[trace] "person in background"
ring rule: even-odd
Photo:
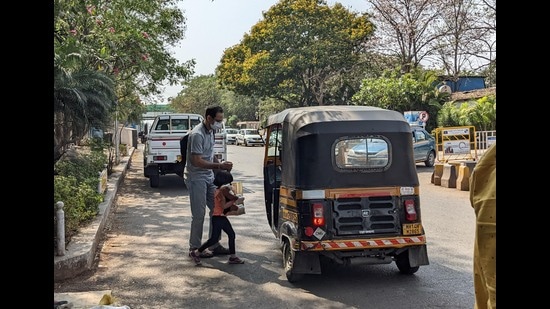
[[[475,309],[496,309],[496,142],[486,150],[486,152],[478,162],[473,170],[470,180],[470,199],[471,205],[474,209],[476,217],[476,224],[473,265],[475,296]]]
[[[189,240],[189,255],[191,258],[191,252],[201,246],[205,213],[208,206],[210,218],[211,220],[214,207],[214,193],[217,187],[213,184],[214,176],[214,170],[222,170],[231,171],[233,165],[231,161],[217,162],[214,156],[214,137],[215,131],[221,129],[224,116],[223,108],[219,106],[211,106],[206,108],[204,120],[190,131],[188,139],[186,162],[184,177],[186,186],[189,192],[189,197],[192,217]],[[229,254],[229,249],[225,248],[217,242],[211,245],[210,249],[205,250],[201,253],[201,257],[206,258],[215,255],[225,255]],[[209,235],[211,237],[212,229],[212,223],[210,220]]]
[[[196,265],[201,265],[200,254],[219,241],[222,230],[228,235],[228,243],[230,255],[228,262],[230,264],[242,264],[245,262],[235,255],[235,233],[229,220],[225,213],[231,209],[236,210],[236,205],[243,203],[245,197],[239,197],[233,193],[231,183],[233,180],[233,176],[228,171],[220,171],[215,174],[214,185],[217,187],[214,196],[215,204],[211,220],[212,228],[212,232],[210,238],[197,249],[190,252],[190,255],[193,259]]]

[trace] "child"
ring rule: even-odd
[[[236,210],[237,208],[237,204],[243,203],[245,197],[239,197],[232,192],[231,182],[233,181],[233,177],[229,171],[221,170],[215,174],[214,184],[217,188],[214,194],[214,198],[215,204],[212,216],[211,225],[212,223],[212,233],[210,238],[197,249],[190,252],[190,255],[193,259],[196,265],[201,265],[200,254],[209,247],[217,243],[220,238],[222,229],[227,235],[230,255],[228,263],[231,264],[243,264],[244,262],[235,255],[235,233],[229,220],[225,214],[231,209]]]

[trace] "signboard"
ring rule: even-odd
[[[470,154],[470,144],[468,140],[454,140],[450,141],[446,141],[444,144],[444,153],[447,154]]]
[[[475,128],[472,126],[465,126],[461,127],[448,127],[438,128],[436,131],[436,143],[439,150],[438,155],[441,155],[442,161],[455,160],[460,160],[477,158],[477,151],[475,139]]]
[[[455,135],[469,135],[469,129],[467,128],[455,128],[453,129],[443,129],[443,131],[442,132],[444,136]]]
[[[424,127],[429,117],[428,113],[425,111],[404,111],[404,116],[407,121],[410,125],[417,125],[422,126]]]

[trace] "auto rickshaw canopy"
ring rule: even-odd
[[[401,113],[381,108],[366,106],[314,106],[294,108],[290,108],[268,117],[267,126],[282,126],[282,137],[277,137],[281,142],[281,182],[283,186],[305,189],[316,189],[375,186],[418,186],[419,183],[413,153],[411,128],[409,124]],[[382,136],[389,142],[390,162],[384,170],[354,169],[339,168],[336,162],[336,152],[335,146],[339,141],[351,138],[365,138],[365,136]]]

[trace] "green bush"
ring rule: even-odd
[[[437,117],[439,127],[466,126],[474,126],[477,131],[487,131],[496,130],[496,96],[487,96],[476,100],[472,100],[458,104],[454,102],[448,102],[443,105]]]
[[[102,151],[93,151],[88,154],[79,154],[75,156],[65,158],[57,162],[54,166],[55,173],[54,180],[54,202],[62,201],[64,203],[65,223],[65,243],[68,244],[73,236],[77,233],[79,228],[94,219],[97,215],[99,211],[99,204],[103,202],[104,196],[97,192],[99,181],[99,173],[103,170],[107,160]],[[54,204],[54,235],[57,235],[57,230],[56,209]],[[54,245],[58,244],[55,236]]]

